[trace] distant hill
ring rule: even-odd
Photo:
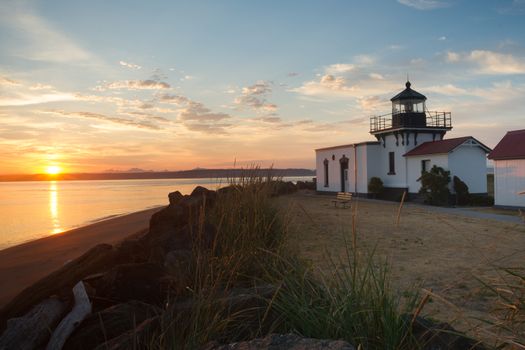
[[[249,169],[205,169],[197,168],[197,169],[177,171],[170,171],[156,172],[152,171],[142,172],[118,172],[96,173],[79,173],[61,174],[52,176],[45,174],[17,175],[0,175],[0,181],[40,181],[57,180],[61,181],[72,180],[113,180],[136,179],[171,179],[194,178],[230,178],[243,176],[265,176],[270,175],[275,177],[296,176],[315,176],[315,171],[310,169],[259,169],[255,170]]]

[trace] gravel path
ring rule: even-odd
[[[472,218],[493,220],[510,223],[520,223],[525,225],[525,220],[521,217],[517,215],[510,215],[490,213],[475,210],[481,208],[464,208],[444,207],[440,207],[408,202],[404,204],[406,207],[419,208],[426,211],[447,214],[455,215]],[[362,198],[359,198],[359,201],[374,201],[388,203],[393,203],[386,201]]]

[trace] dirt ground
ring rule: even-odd
[[[424,308],[423,314],[441,321],[449,322],[458,329],[485,340],[490,339],[492,330],[478,319],[491,320],[490,312],[495,306],[495,300],[478,279],[489,282],[500,278],[497,267],[525,267],[525,224],[515,224],[432,212],[423,206],[407,206],[402,209],[399,226],[395,225],[399,203],[355,199],[352,209],[335,208],[331,202],[333,196],[318,195],[313,192],[301,192],[296,194],[278,198],[279,203],[287,212],[294,228],[290,238],[292,244],[297,247],[301,255],[321,269],[331,268],[326,254],[335,256],[344,254],[345,236],[352,242],[352,210],[356,210],[356,227],[358,247],[371,248],[377,245],[377,257],[386,257],[391,267],[392,286],[401,295],[412,288],[431,290],[435,294]]]

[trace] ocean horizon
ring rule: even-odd
[[[179,191],[184,194],[189,194],[197,186],[203,186],[212,190],[228,185],[228,178],[198,178],[196,179],[151,179],[129,180],[90,180],[54,181],[0,182],[0,221],[2,225],[0,229],[0,250],[36,239],[56,234],[103,220],[138,211],[168,204],[168,192]],[[284,181],[310,181],[312,176],[301,176],[299,177],[283,177]]]

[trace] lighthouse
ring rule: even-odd
[[[471,136],[446,139],[445,134],[452,129],[451,112],[428,111],[427,106],[427,97],[413,89],[411,82],[407,81],[403,90],[391,98],[391,113],[370,117],[370,133],[377,140],[320,148],[316,150],[317,188],[318,192],[352,192],[357,195],[367,194],[370,177],[379,177],[388,193],[395,198],[405,191],[413,195],[417,194],[421,186],[419,179],[423,171],[427,171],[435,165],[450,171],[452,176],[456,175],[469,186],[471,193],[486,193],[486,154],[490,149]]]

